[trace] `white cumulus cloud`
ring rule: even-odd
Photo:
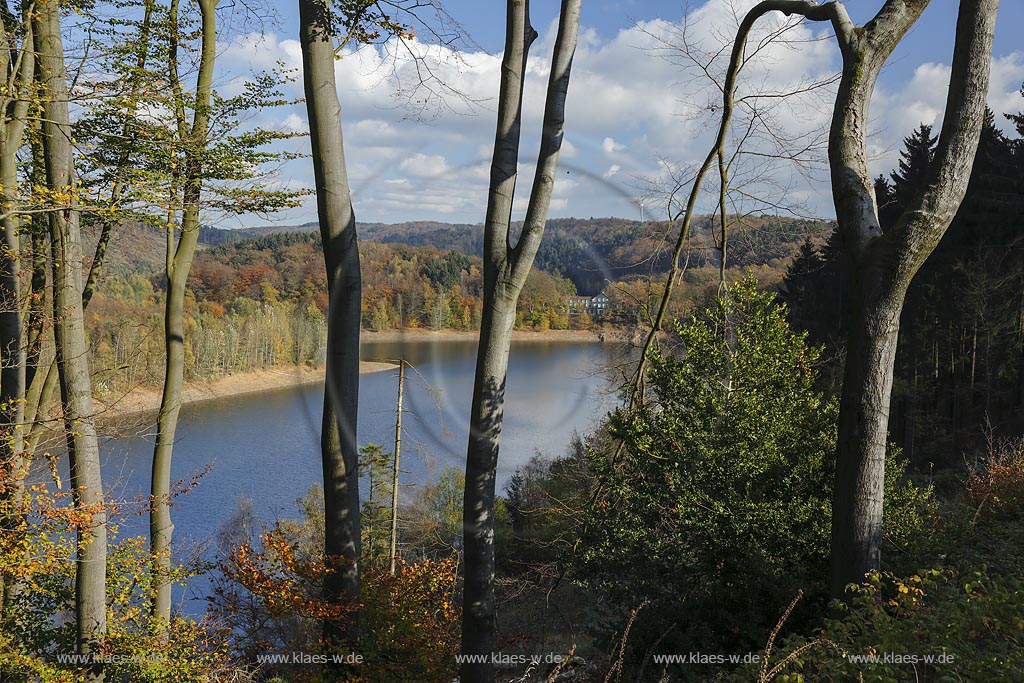
[[[501,54],[425,44],[413,40],[404,51],[392,45],[345,50],[336,67],[354,204],[364,220],[394,221],[432,218],[478,223],[483,218],[493,143]],[[562,158],[551,215],[636,215],[636,202],[650,191],[640,179],[664,183],[673,171],[683,176],[706,156],[716,132],[721,93],[682,52],[683,23],[662,17],[607,35],[582,26],[567,102]],[[932,62],[920,64],[902,81],[883,75],[870,110],[872,172],[891,169],[903,140],[921,122],[940,125],[948,86],[949,64]],[[826,24],[802,24],[785,32],[790,44],[768,46],[748,63],[740,79],[737,95],[776,94],[828,79],[840,69],[839,52]],[[830,120],[835,83],[788,98],[753,99],[759,115],[773,123],[747,139],[755,149],[773,153],[820,139]],[[732,184],[753,194],[764,193],[775,199],[801,201],[811,212],[828,216],[833,208],[819,148],[819,163],[808,171],[754,156],[737,159]],[[525,86],[517,212],[528,194],[539,142],[554,28],[551,23],[532,48]],[[220,61],[233,77],[249,69],[298,68],[301,64],[298,42],[269,34],[243,36],[222,47]],[[713,54],[735,30],[736,16],[755,0],[709,0],[692,4],[685,37],[693,54]],[[1003,124],[1001,113],[1024,110],[1019,90],[1024,77],[1024,51],[995,57],[989,103]],[[294,132],[306,131],[305,105],[300,103],[258,116],[255,123]],[[312,183],[309,159],[299,159],[281,169],[303,187]],[[789,21],[776,12],[759,22],[749,45]],[[419,89],[419,65],[413,57],[427,60],[437,81]],[[309,202],[291,215],[296,222],[314,219]],[[301,97],[301,78],[286,86],[291,97]],[[735,145],[746,129],[735,124],[728,144]],[[463,93],[465,100],[449,96],[443,103],[430,94]],[[712,71],[721,74],[728,51],[713,64]],[[292,146],[308,152],[308,141],[291,141]],[[647,197],[648,208],[660,204]]]
[[[626,149],[625,145],[618,143],[611,137],[605,137],[602,143],[602,149],[606,155],[611,155]]]

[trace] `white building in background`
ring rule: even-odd
[[[592,316],[597,316],[604,315],[610,307],[610,298],[602,293],[592,297],[588,296],[572,296],[567,298],[568,313],[571,315],[585,312]]]

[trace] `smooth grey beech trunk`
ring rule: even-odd
[[[164,316],[165,370],[152,465],[150,523],[150,543],[155,585],[152,614],[156,621],[166,626],[170,619],[172,585],[168,577],[171,566],[173,527],[170,511],[171,464],[176,430],[180,410],[184,368],[184,333],[183,312],[187,282],[200,232],[200,204],[202,185],[202,157],[209,129],[209,114],[216,49],[216,8],[219,0],[197,0],[201,13],[201,53],[195,97],[193,118],[190,128],[184,120],[184,97],[178,75],[176,35],[172,35],[172,50],[169,56],[172,85],[178,108],[178,136],[185,145],[185,161],[182,176],[182,204],[181,233],[175,246],[173,228],[168,227],[165,270],[167,285]],[[177,0],[171,3],[172,31],[177,31],[178,4]]]
[[[883,525],[885,458],[890,403],[900,319],[905,295],[913,277],[944,235],[965,194],[983,123],[998,0],[960,0],[949,92],[935,158],[927,180],[890,231],[881,233],[873,181],[868,170],[866,143],[869,104],[879,74],[893,50],[929,4],[929,0],[887,0],[872,20],[862,27],[854,26],[842,2],[815,3],[809,0],[765,0],[751,9],[742,22],[739,36],[745,37],[755,19],[771,11],[802,15],[813,21],[831,21],[841,51],[843,66],[829,134],[829,159],[834,203],[847,260],[844,307],[850,331],[841,398],[833,505],[831,582],[833,597],[846,598],[846,587],[880,566]]]
[[[16,211],[17,201],[18,167],[17,153],[24,143],[24,134],[35,67],[31,21],[26,9],[22,22],[6,29],[8,44],[15,45],[14,33],[17,28],[25,31],[20,47],[7,51],[0,57],[0,70],[14,88],[0,96],[0,112],[5,113],[0,128],[0,195],[3,207],[2,240],[0,247],[0,498],[6,506],[17,502],[23,493],[27,462],[24,453],[24,428],[27,350],[24,333],[22,310],[24,304],[21,285],[21,218]],[[0,589],[0,610],[4,619],[14,617],[9,608],[19,589],[18,584],[12,577],[6,575]],[[18,521],[12,516],[0,520],[4,525]]]
[[[30,233],[25,241],[31,244],[31,259],[26,356],[26,388],[23,423],[28,431],[24,442],[26,457],[30,457],[46,425],[45,420],[35,418],[48,409],[56,392],[57,382],[55,359],[41,366],[42,350],[46,342],[47,317],[46,312],[47,229],[43,225],[45,218],[37,216],[25,223]],[[151,31],[155,0],[146,0],[137,63],[137,72],[132,78],[131,93],[121,132],[123,140],[130,139],[131,125],[137,110]],[[102,272],[110,240],[117,220],[105,215],[101,220],[101,229],[82,292],[83,309],[87,309]],[[132,148],[126,145],[120,156],[108,202],[111,207],[117,206],[128,188],[126,180],[127,167],[132,161]],[[31,180],[34,184],[43,181],[43,175],[40,171],[44,165],[41,145],[35,140],[32,145],[33,169]]]
[[[900,316],[910,282],[946,232],[966,192],[984,118],[998,0],[961,0],[959,8],[949,90],[935,157],[928,180],[892,228],[883,235],[879,226],[872,179],[868,173],[865,146],[868,106],[877,76],[892,50],[928,4],[927,0],[887,2],[877,16],[862,29],[845,32],[840,38],[844,56],[844,66],[830,135],[829,154],[837,219],[848,253],[846,310],[849,334],[840,409],[832,533],[832,594],[844,598],[846,585],[862,581],[865,573],[880,566],[883,531],[884,468],[891,395]]]
[[[525,283],[542,238],[553,189],[564,128],[565,103],[579,26],[581,0],[563,0],[548,84],[539,159],[522,232],[515,244],[510,233],[511,217],[518,166],[524,81],[529,47],[538,35],[530,24],[528,0],[508,0],[506,38],[499,95],[498,115],[485,224],[483,278],[483,308],[470,420],[463,512],[465,572],[462,635],[462,655],[490,657],[495,650],[494,541],[495,480],[503,418],[504,394],[512,332],[519,295]],[[462,663],[461,683],[492,683],[494,674],[493,662]]]
[[[78,654],[88,657],[98,652],[106,633],[105,579],[106,575],[107,522],[92,399],[92,391],[82,303],[82,246],[75,195],[70,190],[75,184],[66,74],[58,4],[49,0],[37,5],[33,20],[38,78],[46,94],[42,104],[42,134],[47,185],[52,192],[67,194],[68,204],[48,213],[53,274],[54,332],[58,374],[70,462],[71,483],[76,507],[88,521],[78,528],[75,586],[76,641]],[[104,666],[97,662],[84,665],[83,678],[90,683],[104,680]]]
[[[299,0],[299,11],[304,87],[311,142],[319,223],[327,273],[328,293],[326,380],[321,437],[325,514],[325,559],[333,568],[324,584],[325,598],[338,605],[356,605],[359,593],[360,524],[357,425],[361,310],[361,280],[358,241],[345,160],[341,112],[335,77],[335,52],[329,6],[322,0]],[[352,641],[358,636],[358,616],[355,612],[347,623],[325,622],[324,635],[327,642]]]
[[[391,502],[389,557],[389,569],[392,576],[396,575],[396,567],[398,559],[398,521],[400,460],[402,433],[403,396],[405,372],[405,358],[400,358],[398,363],[399,367],[397,400],[396,409],[396,421],[393,460]]]

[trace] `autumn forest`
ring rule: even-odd
[[[671,72],[672,125],[613,127],[618,66],[599,58],[613,9],[578,0],[484,8],[425,0],[300,0],[292,4],[214,0],[19,1],[0,5],[5,44],[0,61],[0,615],[0,683],[580,682],[1000,682],[1024,681],[1024,75],[1005,46],[1006,0],[844,2],[707,0],[685,6],[680,22],[629,18],[627,30],[656,46],[633,49],[645,64],[630,80]],[[239,453],[212,427],[240,395],[305,406],[314,391],[310,440]],[[948,34],[939,108],[891,108],[902,59],[930,74],[920,36],[942,22]],[[456,462],[421,468],[424,424],[448,438],[453,415],[459,440]],[[397,139],[413,134],[483,150],[485,161],[456,164]],[[247,73],[231,60],[254,39],[294,60],[251,54]],[[250,429],[294,430],[270,409],[252,412]],[[271,515],[258,492],[306,491]],[[587,370],[554,367],[550,349],[571,349]],[[794,76],[786,60],[804,50],[823,63]],[[529,419],[573,405],[548,434]],[[621,167],[653,140],[645,172]],[[196,538],[185,522],[200,515],[217,531]],[[603,88],[607,73],[608,109],[578,103]],[[216,480],[216,506],[189,507]],[[377,78],[371,89],[352,87],[355,72]],[[475,96],[474,80],[491,78],[487,99]],[[628,208],[596,218],[613,199]],[[386,89],[388,106],[363,101]],[[388,167],[372,171],[365,148]],[[392,355],[367,357],[373,343]]]

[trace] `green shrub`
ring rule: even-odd
[[[782,683],[821,681],[910,682],[1019,681],[1024,670],[1024,532],[1024,449],[1019,441],[995,443],[987,457],[969,469],[965,486],[952,492],[929,544],[900,562],[905,565],[916,561],[930,569],[904,573],[873,573],[856,591],[851,606],[833,605],[840,613],[806,636],[796,635],[786,638],[766,671],[779,667],[774,678],[749,668],[723,679],[731,682],[772,680]],[[786,631],[792,633],[793,624],[786,624]],[[882,661],[864,662],[874,656]]]
[[[805,334],[793,332],[773,294],[759,292],[752,277],[728,287],[715,306],[676,328],[680,351],[650,356],[650,399],[632,411],[617,410],[610,419],[610,432],[624,444],[620,455],[613,449],[592,450],[588,459],[603,492],[589,515],[580,572],[585,585],[609,598],[609,618],[621,628],[622,615],[645,599],[651,601],[632,628],[637,658],[660,653],[742,653],[760,648],[779,614],[801,588],[809,593],[791,619],[801,625],[823,613],[828,566],[837,405],[815,389],[819,350],[806,345]],[[905,547],[918,537],[934,507],[928,490],[903,481],[904,465],[893,451],[887,457],[885,534],[889,543]],[[683,675],[697,675],[696,668],[684,667]]]
[[[888,573],[873,572],[856,591],[851,606],[833,605],[842,612],[839,618],[829,620],[811,637],[788,637],[764,669],[751,667],[717,679],[723,683],[758,682],[793,683],[862,681],[866,683],[950,683],[962,681],[996,683],[1019,681],[1024,667],[1024,580],[1018,576],[992,576],[984,566],[963,574],[949,568],[929,569],[901,578]]]

